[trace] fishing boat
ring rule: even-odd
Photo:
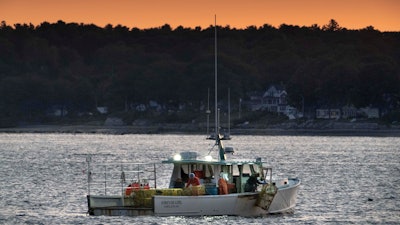
[[[214,159],[210,153],[204,158],[199,158],[196,152],[183,152],[159,163],[101,163],[93,164],[89,156],[88,161],[88,193],[87,198],[89,215],[96,215],[119,216],[123,215],[130,216],[150,215],[159,216],[204,216],[227,215],[250,217],[279,213],[292,213],[296,204],[298,190],[301,182],[298,178],[285,178],[273,181],[272,167],[266,166],[260,157],[251,160],[239,159],[228,159],[229,155],[235,151],[230,147],[225,147],[222,140],[218,137],[215,144],[218,150],[218,156]],[[168,187],[162,188],[157,188],[157,179],[159,173],[157,169],[159,164],[172,164],[172,169]],[[179,184],[188,184],[191,174],[199,179],[201,185],[186,187]],[[128,177],[136,179],[131,183],[126,181]]]
[[[211,149],[206,149],[205,157],[200,157],[199,152],[183,152],[158,163],[93,163],[91,155],[87,159],[87,170],[88,190],[87,199],[89,215],[126,216],[152,215],[157,216],[211,216],[226,215],[250,217],[279,213],[292,213],[296,204],[298,190],[301,182],[299,178],[292,178],[274,179],[272,167],[267,165],[261,158],[254,155],[248,160],[231,156],[234,152],[233,147],[226,147],[223,142],[223,136],[219,134],[218,110],[215,110],[215,143]],[[157,187],[160,177],[160,165],[170,165],[172,168],[167,187],[161,188]],[[217,84],[216,29],[215,25],[215,109],[217,109]],[[189,186],[192,180],[198,181]]]

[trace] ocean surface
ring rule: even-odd
[[[87,215],[87,192],[86,157],[91,154],[93,162],[118,162],[122,161],[157,162],[183,151],[196,151],[205,156],[212,148],[213,142],[200,135],[112,135],[90,134],[6,134],[2,133],[0,139],[0,224],[159,224],[344,224],[400,224],[400,137],[349,137],[305,136],[235,136],[225,144],[234,147],[236,152],[232,157],[247,158],[261,157],[273,167],[276,178],[291,177],[299,177],[302,181],[296,208],[293,214],[280,215],[252,218],[227,216],[207,217],[155,217],[151,216],[133,217],[96,217]],[[157,187],[166,187],[170,172],[168,168],[161,168]],[[210,152],[216,156],[217,152]]]

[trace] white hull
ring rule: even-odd
[[[268,210],[269,214],[282,213],[286,213],[291,211],[294,210],[295,205],[296,205],[298,189],[299,189],[300,181],[296,179],[294,182],[296,182],[294,186],[290,186],[283,188],[278,189],[278,190]],[[289,182],[293,182],[293,181],[294,180],[289,180]]]
[[[203,216],[226,215],[230,215],[253,216],[249,214],[255,213],[254,206],[258,195],[254,193],[247,194],[214,195],[198,196],[154,196],[154,213],[158,216]]]
[[[290,186],[279,188],[268,209],[264,209],[256,204],[259,196],[259,192],[251,193],[245,193],[222,195],[179,196],[174,196],[154,195],[149,201],[148,207],[137,207],[129,204],[130,197],[112,196],[88,196],[89,208],[90,215],[96,215],[119,216],[121,215],[128,216],[153,215],[158,216],[204,216],[229,215],[250,217],[257,216],[263,216],[268,214],[292,212],[296,203],[297,194],[300,183],[298,179],[289,180]]]

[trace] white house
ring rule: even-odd
[[[96,108],[99,113],[102,114],[107,114],[108,112],[108,107],[98,107]]]
[[[250,107],[252,111],[261,110],[265,110],[270,112],[274,112],[283,113],[287,112],[287,93],[285,89],[280,85],[270,85],[266,90],[264,93],[254,92],[250,94]]]
[[[357,108],[353,106],[346,106],[342,107],[342,112],[341,117],[345,119],[354,118],[356,118],[357,114]]]
[[[316,112],[316,118],[321,119],[340,119],[341,115],[341,113],[340,109],[317,109]]]
[[[268,111],[273,112],[283,113],[286,112],[287,102],[287,93],[285,89],[282,86],[278,85],[271,85],[262,96],[262,108]]]
[[[364,107],[366,108],[362,108],[361,107],[360,112],[366,115],[368,119],[369,118],[379,118],[379,110],[378,108]]]
[[[353,106],[344,106],[346,107],[342,107],[342,109],[335,108],[331,108],[317,109],[316,112],[316,118],[323,119],[338,119],[342,118],[344,119],[355,118],[360,115],[362,115],[368,118],[379,118],[379,109],[377,108],[369,108],[371,107],[362,108],[358,109]]]

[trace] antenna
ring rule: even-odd
[[[230,88],[228,88],[228,135],[230,135]]]
[[[210,98],[210,88],[208,88],[208,92],[207,103],[207,108],[206,112],[207,116],[207,133],[205,134],[210,135],[209,130],[209,119],[211,111],[210,110],[210,106],[209,102]]]
[[[218,75],[217,72],[217,33],[216,18],[216,14],[215,17],[215,136],[217,140],[219,136],[218,118],[218,105],[217,98],[218,100],[217,93]]]

